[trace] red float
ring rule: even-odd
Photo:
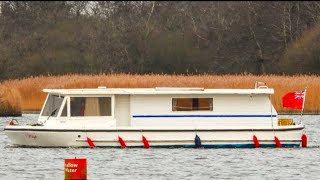
[[[280,140],[275,136],[274,135],[274,140],[276,144],[277,149],[278,148],[281,148],[282,146]]]
[[[255,135],[253,137],[254,145],[255,143],[255,148],[259,148],[260,146],[259,141]]]
[[[303,148],[307,147],[307,137],[304,133],[301,137],[302,142],[302,146]]]
[[[150,147],[147,139],[143,136],[142,135],[142,139],[144,146],[144,148],[148,149]]]
[[[65,165],[64,163],[65,171],[65,179],[68,180],[72,180],[87,179],[87,162],[85,158],[81,158],[79,159],[75,158],[73,159],[65,159]]]
[[[121,148],[126,148],[126,145],[123,139],[119,136],[118,135],[118,140],[121,146]]]
[[[92,140],[88,137],[87,136],[87,141],[89,145],[91,148],[95,148],[95,145]]]
[[[19,124],[17,120],[16,119],[12,119],[9,123],[10,126],[18,125]]]

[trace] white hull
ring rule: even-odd
[[[14,145],[36,147],[89,147],[87,140],[87,136],[92,140],[96,147],[120,147],[120,143],[118,141],[118,135],[126,142],[127,147],[143,147],[142,136],[146,137],[151,147],[195,147],[195,135],[200,136],[202,147],[254,147],[253,136],[254,134],[258,139],[261,147],[275,147],[274,136],[278,137],[283,147],[299,147],[301,143],[301,137],[304,126],[302,125],[298,125],[294,126],[289,126],[273,129],[200,129],[196,130],[192,129],[136,129],[132,128],[114,129],[45,129],[44,127],[34,126],[7,126],[4,130]]]

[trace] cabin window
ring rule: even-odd
[[[71,97],[70,100],[70,106],[71,116],[111,116],[111,97]]]
[[[213,109],[213,99],[211,98],[173,98],[172,101],[172,111],[212,111]]]
[[[63,96],[51,95],[49,95],[42,113],[42,116],[51,116],[56,117],[57,115],[64,98]]]

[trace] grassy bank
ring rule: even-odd
[[[282,107],[281,100],[282,96],[287,92],[292,91],[302,90],[307,87],[307,94],[304,113],[320,113],[320,76],[309,76],[305,75],[295,76],[287,76],[265,75],[261,76],[249,75],[225,75],[221,76],[209,75],[191,75],[187,76],[177,75],[136,75],[116,74],[114,75],[75,75],[53,76],[47,76],[33,77],[24,79],[4,81],[1,85],[1,91],[0,98],[1,108],[13,109],[15,111],[20,111],[20,103],[22,110],[32,111],[36,111],[41,109],[43,101],[45,100],[46,94],[42,92],[42,89],[47,88],[95,88],[99,86],[105,86],[109,88],[131,88],[154,87],[158,87],[162,86],[167,87],[193,87],[216,88],[254,88],[255,81],[261,81],[267,83],[267,86],[275,89],[275,93],[272,97],[273,103],[278,112],[285,113],[293,113],[298,111]]]

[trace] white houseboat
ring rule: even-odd
[[[300,147],[302,142],[301,136],[303,135],[304,125],[296,120],[279,118],[277,113],[270,100],[274,90],[266,87],[251,89],[215,89],[193,88],[173,88],[169,87],[151,88],[113,88],[100,87],[93,89],[43,89],[48,95],[36,124],[23,125],[14,123],[5,127],[5,132],[14,145],[32,147],[148,147],[248,147]]]

